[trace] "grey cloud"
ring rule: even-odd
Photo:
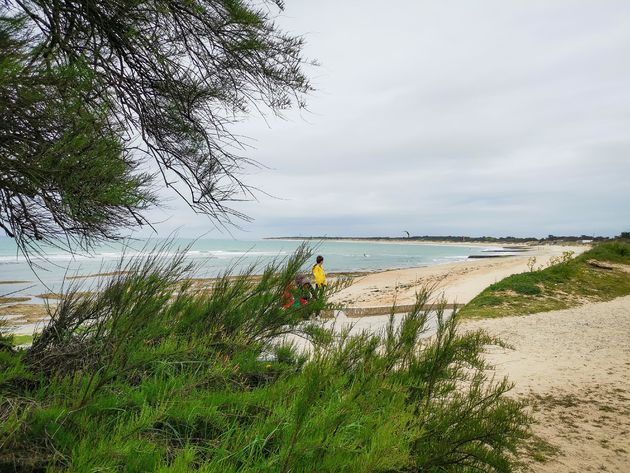
[[[509,2],[497,1],[470,2],[407,1],[390,4],[368,1],[287,2],[287,11],[277,22],[294,32],[305,33],[308,54],[323,64],[311,72],[318,90],[310,99],[310,112],[288,112],[285,120],[250,118],[235,131],[250,138],[254,148],[244,153],[270,167],[248,175],[246,181],[278,197],[238,205],[256,220],[234,235],[245,237],[284,234],[389,235],[402,228],[424,233],[545,235],[549,233],[594,233],[613,234],[630,229],[630,200],[627,189],[630,176],[630,88],[630,60],[630,3],[625,1],[548,1]],[[180,201],[169,201],[170,209],[155,213],[156,219],[169,219],[157,227],[163,232],[179,226],[192,236],[212,227],[205,218],[191,214]]]

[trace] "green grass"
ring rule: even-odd
[[[578,259],[585,260],[590,258],[598,260],[624,264],[630,264],[630,243],[626,241],[618,241],[614,242],[599,244],[589,251],[580,256]]]
[[[460,312],[463,317],[475,318],[498,317],[528,314],[568,308],[589,301],[604,301],[630,294],[630,272],[626,272],[617,267],[606,269],[588,263],[593,260],[620,265],[630,265],[630,244],[623,242],[601,243],[574,259],[566,259],[546,268],[510,276],[490,286],[462,308]]]
[[[283,310],[281,294],[310,256],[302,250],[282,267],[273,265],[257,280],[248,276],[219,278],[211,293],[196,293],[184,282],[173,298],[173,287],[189,276],[181,258],[168,265],[159,259],[136,266],[105,284],[99,293],[80,297],[68,294],[56,308],[51,323],[26,351],[0,350],[0,471],[82,472],[86,471],[165,472],[304,472],[513,471],[520,465],[516,453],[536,450],[528,447],[530,419],[521,403],[506,395],[511,386],[507,380],[489,380],[482,348],[500,342],[481,332],[458,333],[459,315],[444,320],[444,307],[437,307],[438,329],[435,338],[422,337],[429,314],[424,308],[430,295],[420,293],[417,303],[397,328],[392,321],[383,334],[336,335],[320,323],[308,320],[314,312],[328,308],[325,298],[310,301],[309,307]],[[297,334],[313,342],[314,352],[308,357],[281,340],[285,333]]]
[[[33,335],[14,335],[10,338],[12,338],[12,343],[14,346],[21,345],[31,344],[33,341]]]

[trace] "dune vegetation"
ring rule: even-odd
[[[311,256],[304,247],[287,261],[267,267],[260,278],[250,278],[253,268],[238,277],[224,275],[209,292],[197,293],[187,281],[192,270],[180,255],[169,260],[162,256],[129,263],[120,274],[104,282],[98,291],[77,298],[78,285],[55,306],[51,321],[28,350],[11,348],[7,335],[0,351],[0,471],[158,471],[162,472],[311,471],[488,471],[507,472],[517,469],[530,444],[529,418],[522,404],[506,395],[511,386],[507,379],[490,379],[481,353],[485,345],[501,343],[482,332],[458,332],[459,314],[447,318],[443,305],[427,310],[428,292],[419,293],[416,305],[398,326],[391,321],[384,332],[353,335],[332,331],[314,315],[331,307],[324,294],[297,308],[283,309],[281,294]],[[427,319],[435,315],[439,321],[436,335],[426,337]],[[285,337],[289,335],[311,349],[305,352]]]
[[[488,287],[460,310],[460,317],[497,317],[528,314],[569,308],[587,302],[605,301],[630,294],[630,242],[621,240],[597,244],[591,249],[574,258],[568,252],[552,261],[548,267],[537,267],[534,259],[530,260],[530,271],[510,276]]]

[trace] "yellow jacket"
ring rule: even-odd
[[[326,286],[327,284],[325,272],[322,266],[318,264],[315,264],[312,269],[313,277],[314,275],[316,285],[321,286]]]

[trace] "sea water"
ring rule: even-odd
[[[30,261],[18,251],[14,241],[9,238],[0,238],[0,296],[35,296],[44,292],[58,292],[69,285],[67,277],[82,276],[114,271],[122,259],[134,257],[141,258],[150,254],[151,249],[165,244],[165,240],[136,240],[109,243],[96,246],[88,253],[82,252],[71,254],[56,247],[42,247],[41,254],[30,254]],[[326,241],[308,241],[314,252],[313,261],[306,264],[305,271],[313,264],[315,255],[321,254],[325,257],[324,265],[327,272],[377,271],[381,270],[424,266],[464,260],[470,255],[481,254],[483,247],[384,242],[350,241]],[[260,271],[270,262],[286,259],[297,249],[301,242],[293,240],[264,240],[174,239],[169,242],[166,256],[173,255],[178,251],[184,251],[186,258],[195,264],[197,277],[214,277],[223,273],[229,268],[237,272],[255,264]],[[87,290],[96,283],[96,277],[72,279],[74,285],[81,284]],[[31,302],[42,302],[36,298]],[[20,281],[12,284],[6,281]]]

